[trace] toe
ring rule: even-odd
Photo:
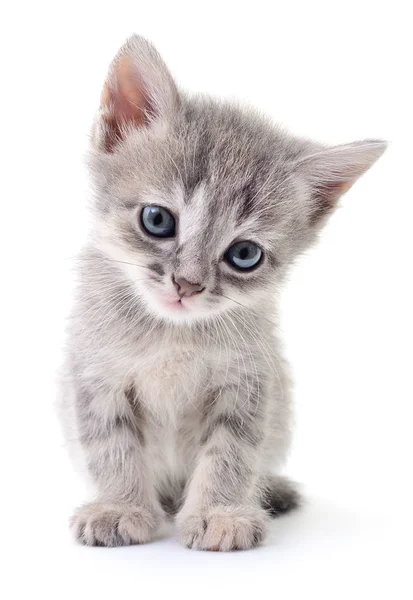
[[[112,547],[149,542],[153,538],[161,522],[161,517],[144,508],[127,506],[92,503],[78,509],[71,521],[71,527],[75,536],[81,543],[91,546],[103,546]]]

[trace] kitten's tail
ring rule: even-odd
[[[282,476],[270,474],[263,478],[261,488],[261,505],[267,510],[270,515],[274,517],[299,507],[302,503],[302,499],[295,483]]]

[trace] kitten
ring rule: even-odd
[[[157,51],[145,40],[134,35],[120,50],[110,68],[93,130],[89,161],[95,192],[93,204],[94,228],[79,260],[79,286],[71,320],[62,388],[62,410],[69,440],[75,438],[97,493],[94,501],[79,508],[71,520],[76,539],[86,545],[115,546],[147,542],[155,538],[167,516],[175,515],[178,537],[184,545],[197,549],[229,551],[254,547],[264,539],[270,518],[298,505],[299,497],[294,485],[278,473],[290,444],[290,383],[275,334],[276,296],[290,264],[312,241],[341,196],[377,159],[387,146],[383,141],[369,140],[330,148],[288,135],[257,114],[210,98],[189,98],[178,89]]]

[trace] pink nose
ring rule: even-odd
[[[181,298],[184,297],[189,297],[202,292],[204,289],[201,284],[196,283],[192,283],[188,281],[184,278],[180,278],[176,279],[173,276],[173,282],[177,290],[178,294]]]

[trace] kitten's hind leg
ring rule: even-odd
[[[260,479],[260,489],[261,503],[262,507],[266,509],[271,516],[275,517],[299,507],[302,503],[302,499],[296,484],[285,477],[279,475],[269,474]]]

